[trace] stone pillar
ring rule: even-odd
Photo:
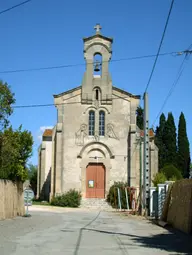
[[[41,168],[41,150],[39,147],[38,154],[38,165],[37,180],[37,191],[36,198],[39,199],[40,193],[40,182]]]
[[[112,102],[112,87],[111,80],[109,72],[109,60],[111,56],[112,55],[107,52],[104,52],[102,56],[102,78],[101,76],[102,82],[101,80],[102,86],[101,85],[102,91],[102,102],[106,104],[106,103],[111,104]]]
[[[58,109],[57,112],[57,123],[62,123],[63,121],[63,105],[58,105],[57,108]]]
[[[63,155],[62,141],[63,138],[62,133],[62,123],[57,123],[56,130],[56,145],[55,143],[56,149],[55,158],[56,162],[55,167],[55,193],[57,194],[61,194],[62,192],[61,188],[62,176],[63,167],[62,166],[62,159]]]
[[[56,155],[56,129],[54,126],[52,137],[52,157],[51,172],[51,187],[49,200],[51,201],[52,197],[53,198],[55,194],[55,171]]]
[[[129,150],[128,171],[128,186],[135,186],[136,184],[136,156],[139,145],[139,144],[136,140],[136,125],[130,125],[130,130],[128,146],[129,146]],[[139,172],[139,169],[138,170]]]
[[[45,176],[45,168],[46,152],[46,145],[42,142],[41,148],[40,165],[40,180],[39,195],[40,199],[44,199],[44,192]]]
[[[85,103],[92,103],[92,93],[93,73],[93,56],[92,52],[88,53],[85,53],[86,63],[86,72],[85,72],[82,84],[82,102]]]
[[[131,100],[130,109],[130,123],[129,138],[128,145],[129,149],[129,153],[128,174],[128,185],[131,186],[135,186],[136,184],[136,156],[137,150],[139,147],[139,143],[136,138],[136,108],[137,106],[135,100]]]

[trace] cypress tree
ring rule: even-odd
[[[137,121],[137,126],[142,130],[143,130],[143,126],[144,116],[144,109],[140,106],[139,106],[136,111]]]
[[[159,169],[162,169],[164,166],[166,162],[165,146],[164,141],[164,127],[165,129],[166,118],[164,114],[162,113],[160,117],[159,124],[160,125],[156,128],[155,137],[155,143],[157,146],[159,150],[158,155],[159,165]]]
[[[178,129],[178,151],[177,160],[178,168],[181,172],[184,178],[189,178],[190,168],[190,152],[189,143],[187,135],[186,124],[185,116],[184,116],[183,112],[181,112],[179,120]]]
[[[176,129],[175,125],[174,118],[171,112],[169,112],[168,115],[167,122],[166,120],[165,126],[163,132],[163,142],[165,145],[165,154],[166,164],[172,164],[175,166],[177,166],[177,153],[176,136]]]

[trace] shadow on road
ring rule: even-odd
[[[130,239],[141,246],[148,248],[153,248],[166,251],[169,252],[177,252],[174,254],[181,253],[187,255],[192,255],[192,236],[188,235],[185,234],[175,230],[171,229],[166,233],[165,234],[161,234],[149,236],[143,236],[133,235],[125,233],[119,233],[100,230],[86,228],[85,230],[89,231],[93,231],[107,234],[112,235],[123,236],[127,236],[130,241]],[[122,240],[124,241],[121,241],[124,246],[129,246],[131,242],[127,243],[126,244],[126,240]]]
[[[86,230],[86,228],[94,222],[99,216],[101,212],[101,210],[96,216],[96,217],[83,227],[81,229],[80,227],[79,234],[75,248],[74,255],[77,255],[80,247],[82,236],[84,230]],[[63,232],[72,232],[74,231],[66,230],[60,230]]]

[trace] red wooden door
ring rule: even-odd
[[[86,170],[86,197],[89,198],[94,198],[96,195],[95,189],[96,183],[96,170],[95,165],[88,165],[87,169]]]
[[[97,171],[96,169],[97,175],[96,190],[96,197],[99,198],[104,198],[105,192],[104,193],[105,189],[105,170],[103,165],[100,165],[96,167]]]
[[[105,170],[103,165],[101,164],[89,164],[86,171],[86,197],[89,198],[104,198],[105,194]]]

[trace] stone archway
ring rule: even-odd
[[[88,181],[96,181],[100,180],[100,183],[97,183],[97,187],[100,187],[101,189],[100,191],[96,190],[92,191],[96,193],[95,197],[102,197],[102,192],[104,192],[103,198],[107,196],[106,195],[109,189],[110,185],[110,178],[111,158],[113,158],[113,154],[108,147],[106,149],[106,146],[101,143],[95,142],[96,143],[91,143],[84,146],[81,151],[79,155],[79,158],[81,158],[80,166],[81,168],[81,183],[82,197],[94,197],[93,193],[92,195],[87,194],[88,186],[89,185]],[[94,177],[97,179],[91,180],[91,179],[93,175],[89,174],[87,174],[87,171],[94,171],[96,175],[100,175],[100,177]],[[104,184],[104,191],[102,191],[103,187]],[[98,170],[96,170],[96,167],[98,167]],[[86,179],[90,177],[90,180]],[[104,172],[104,178],[103,176],[102,178],[103,174]],[[90,170],[91,168],[92,165],[92,170]],[[103,185],[101,182],[103,182],[104,181]],[[100,192],[100,195],[97,194]],[[90,182],[90,186],[92,182]]]
[[[112,150],[105,144],[101,142],[97,142],[93,141],[93,142],[88,143],[84,146],[83,147],[78,155],[78,158],[82,158],[86,156],[89,151],[94,150],[102,151],[105,156],[106,157],[110,158],[114,158],[114,154]]]

